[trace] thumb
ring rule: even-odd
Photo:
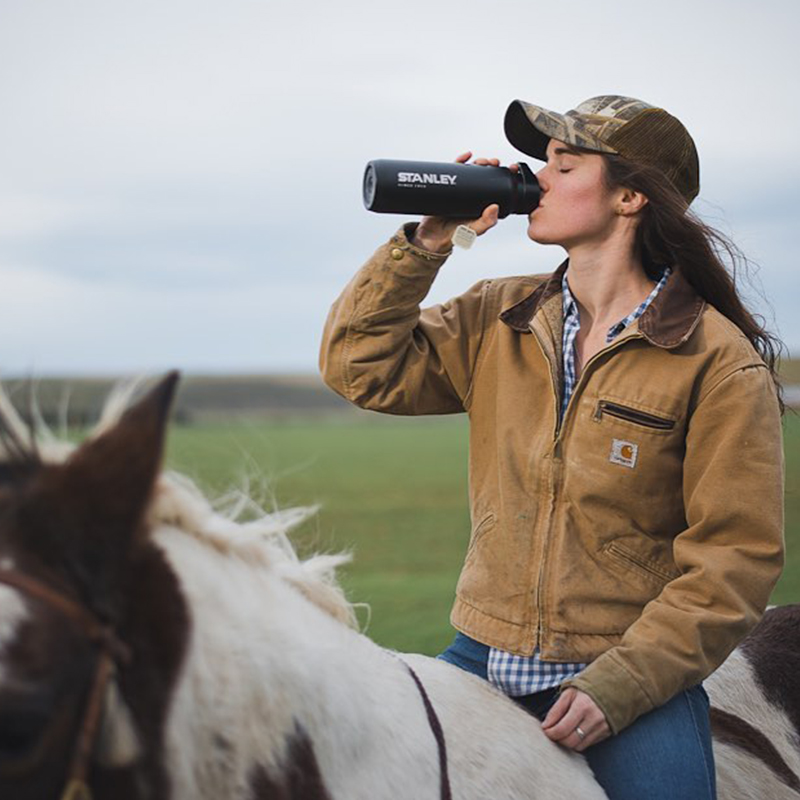
[[[471,226],[479,236],[481,235],[496,225],[499,218],[499,204],[493,204],[485,208],[480,218],[474,221]]]

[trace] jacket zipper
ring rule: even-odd
[[[676,421],[654,415],[607,400],[599,400],[594,416],[594,421],[601,421],[603,414],[647,427],[663,430],[672,430]]]
[[[560,438],[561,431],[576,397],[579,393],[578,389],[582,388],[585,378],[588,373],[588,369],[600,356],[618,348],[626,342],[633,339],[644,338],[643,334],[637,332],[624,338],[615,340],[611,345],[599,351],[585,364],[581,370],[580,376],[575,386],[571,395],[561,423],[557,425],[557,434],[556,439]]]
[[[619,347],[627,341],[636,338],[644,338],[643,334],[637,332],[622,339],[618,338],[615,342],[599,351],[583,366],[580,376],[574,388],[564,413],[564,418],[559,421],[560,411],[560,393],[556,381],[556,374],[537,333],[532,330],[533,335],[544,357],[548,364],[555,396],[555,421],[553,443],[550,456],[550,508],[547,528],[542,546],[542,555],[538,572],[536,595],[537,617],[537,638],[536,645],[541,651],[543,621],[541,595],[546,551],[549,538],[549,533],[556,506],[556,491],[555,458],[559,443],[561,431],[572,406],[574,399],[582,385],[588,372],[588,368],[601,356]]]

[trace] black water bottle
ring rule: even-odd
[[[372,212],[436,216],[463,219],[479,218],[489,204],[499,204],[499,218],[514,214],[528,214],[538,206],[540,194],[539,184],[531,169],[524,163],[519,164],[519,172],[515,173],[508,168],[451,163],[427,162],[382,159],[370,161],[365,170],[363,185],[364,206]]]

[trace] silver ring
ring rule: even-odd
[[[579,726],[575,728],[575,732],[581,740],[585,739],[586,735],[586,734]]]

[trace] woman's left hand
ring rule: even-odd
[[[570,749],[580,752],[610,736],[610,729],[603,713],[591,697],[585,693],[571,687],[567,687],[549,711],[542,725],[545,733],[550,739]],[[584,736],[579,736],[578,727]]]

